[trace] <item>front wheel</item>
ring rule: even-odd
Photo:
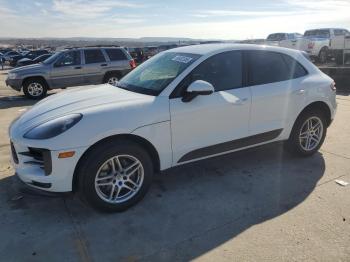
[[[45,81],[39,78],[33,78],[24,82],[23,87],[23,91],[26,96],[31,99],[40,99],[46,96],[47,90],[47,85]]]
[[[83,166],[79,173],[79,177],[80,185],[79,189],[82,194],[83,198],[87,200],[92,206],[103,211],[109,211],[114,212],[124,211],[138,202],[144,197],[151,183],[153,174],[153,167],[151,159],[146,151],[141,147],[131,141],[129,142],[118,142],[110,144],[103,144],[94,149],[84,160]]]
[[[309,156],[317,152],[322,145],[324,141],[326,135],[327,129],[327,124],[325,116],[321,112],[315,111],[309,111],[302,114],[296,121],[293,127],[291,134],[289,138],[286,142],[286,149],[290,152],[297,155],[302,156]]]

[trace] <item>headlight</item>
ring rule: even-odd
[[[41,124],[33,128],[24,134],[24,138],[33,139],[46,139],[54,137],[66,131],[72,127],[76,124],[82,119],[82,115],[80,114],[70,114],[72,115],[68,115],[57,118]]]
[[[11,79],[15,79],[17,76],[17,74],[15,73],[8,73],[8,78]]]

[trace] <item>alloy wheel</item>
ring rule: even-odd
[[[43,94],[44,90],[43,86],[41,86],[43,85],[37,82],[33,82],[29,84],[27,90],[28,88],[28,92],[31,96],[36,97],[41,96]]]
[[[122,203],[130,199],[135,196],[140,189],[142,185],[144,178],[144,171],[143,167],[141,163],[138,159],[133,156],[127,155],[118,155],[110,158],[102,164],[97,173],[95,179],[95,189],[98,195],[103,201],[114,204],[115,203]]]
[[[315,149],[320,143],[322,139],[323,133],[323,123],[320,118],[314,116],[307,119],[302,126],[299,135],[299,143],[303,150],[307,151],[311,151]]]

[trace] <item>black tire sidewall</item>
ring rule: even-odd
[[[26,81],[25,81],[23,85],[23,91],[26,97],[36,100],[41,99],[46,96],[48,88],[46,82],[41,79],[31,79]],[[42,93],[40,96],[32,96],[28,91],[28,87],[32,82],[36,82],[41,84],[43,88],[43,92]]]
[[[79,190],[83,198],[94,207],[102,211],[109,212],[120,212],[125,210],[134,205],[142,199],[146,193],[152,181],[153,173],[153,167],[151,159],[146,151],[135,143],[131,142],[119,142],[121,143],[103,144],[94,149],[85,159],[79,175]],[[138,159],[142,164],[144,171],[144,179],[140,189],[132,198],[122,203],[111,204],[101,199],[98,195],[95,188],[95,177],[98,170],[105,161],[114,156],[121,154],[128,154]]]
[[[322,145],[325,139],[327,131],[327,125],[326,118],[322,112],[316,111],[306,111],[308,112],[304,112],[301,116],[299,116],[294,125],[289,139],[288,140],[286,145],[289,152],[301,156],[310,156],[317,152]],[[308,119],[312,117],[317,117],[322,121],[323,127],[323,132],[321,140],[316,148],[312,149],[314,150],[307,151],[302,148],[299,141],[299,136],[301,128],[307,119]]]

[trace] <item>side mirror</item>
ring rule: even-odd
[[[215,91],[213,85],[208,82],[201,80],[196,80],[189,85],[182,98],[182,101],[185,102],[189,102],[199,95],[209,95],[213,93]]]

